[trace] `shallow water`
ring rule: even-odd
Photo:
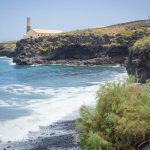
[[[67,116],[71,114],[75,111],[78,111],[82,104],[90,105],[90,106],[95,104],[95,93],[98,89],[99,85],[103,84],[108,81],[121,81],[128,76],[127,75],[125,68],[118,66],[114,66],[108,65],[88,67],[89,66],[70,66],[60,65],[38,66],[17,66],[13,64],[11,59],[7,58],[0,58],[0,140],[4,141],[8,141],[19,140],[26,138],[29,131],[38,131],[40,126],[47,126],[57,121],[62,120]]]

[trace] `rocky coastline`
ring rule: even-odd
[[[128,46],[126,45],[113,45],[106,47],[107,42],[110,42],[111,38],[106,36],[102,37],[95,36],[91,35],[83,35],[79,36],[79,35],[73,37],[70,35],[71,36],[64,37],[60,36],[54,37],[42,37],[38,39],[33,40],[31,39],[25,39],[18,42],[13,60],[17,65],[23,65],[44,64],[67,64],[88,65],[93,65],[108,64],[123,63],[125,59],[128,55]],[[67,38],[66,43],[62,41]],[[39,46],[43,44],[43,47]],[[59,42],[59,46],[58,48],[58,44]]]
[[[14,57],[15,51],[16,50],[3,49],[4,50],[0,50],[0,56],[1,56],[4,57],[2,56],[10,57],[10,58]]]
[[[34,39],[23,39],[17,42],[15,52],[13,56],[13,62],[19,65],[40,65],[38,64],[47,65],[51,64],[80,65],[92,65],[115,64],[119,64],[124,65],[127,69],[127,73],[135,75],[139,78],[139,82],[145,82],[150,76],[149,65],[150,67],[149,56],[149,52],[145,53],[139,53],[132,52],[132,48],[135,42],[144,37],[150,35],[150,30],[149,32],[150,25],[150,21],[135,21],[137,22],[132,22],[101,28],[94,28],[69,32],[62,33],[62,34],[45,37],[41,37]]]
[[[134,43],[140,39],[146,36],[150,36],[150,20],[140,20],[136,21],[114,25],[102,28],[93,28],[89,29],[66,32],[56,35],[41,37],[35,39],[29,38],[31,39],[22,39],[18,42],[14,41],[5,43],[0,43],[0,56],[5,56],[13,58],[13,62],[17,65],[47,65],[51,64],[74,65],[91,65],[116,64],[120,64],[125,66],[129,74],[133,74],[137,77],[139,82],[145,82],[150,76],[150,72],[149,49],[142,52],[134,51],[132,47],[133,47]]]
[[[7,41],[9,42],[4,42],[0,43],[0,56],[2,56],[3,57],[4,56],[9,57],[11,57],[9,58],[14,57],[16,45],[16,41]]]
[[[146,30],[150,25],[148,21],[146,28],[140,25],[131,27],[129,24],[127,28],[129,28],[130,28],[130,31],[126,28],[125,33],[121,30],[121,32],[112,35],[110,34],[97,34],[99,29],[94,29],[94,32],[90,30],[73,32],[61,34],[61,35],[45,37],[41,37],[37,39],[22,39],[16,43],[16,48],[14,51],[10,50],[0,50],[0,56],[13,57],[13,61],[18,65],[38,65],[40,64],[45,65],[54,64],[77,65],[91,65],[116,64],[120,64],[125,66],[129,74],[135,75],[138,79],[138,81],[143,83],[150,78],[150,51],[134,51],[132,48],[135,42],[146,35],[150,35],[149,31]],[[42,150],[40,149],[49,150],[72,150],[79,150],[79,143],[76,142],[77,133],[75,129],[75,120],[71,121],[61,122],[55,124],[44,129],[43,135],[38,137],[37,139],[19,142],[9,143],[9,142],[4,145],[1,145],[3,150],[22,149],[29,150]],[[53,132],[57,128],[57,133]],[[119,29],[123,27],[119,25]]]

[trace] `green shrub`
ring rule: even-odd
[[[149,51],[150,49],[150,36],[145,36],[144,38],[140,39],[134,43],[133,48],[133,50],[142,51]]]
[[[146,30],[147,35],[150,35],[150,28],[147,28],[147,32]]]
[[[129,37],[133,35],[133,32],[130,30],[127,29],[122,31],[121,30],[120,35],[121,35],[125,37]]]
[[[140,143],[150,137],[150,125],[149,127],[150,121],[150,89],[145,89],[142,87],[136,85],[118,84],[112,84],[107,84],[102,87],[97,93],[97,104],[95,109],[91,110],[85,106],[82,107],[80,112],[81,116],[77,121],[77,128],[79,132],[79,138],[80,144],[82,149],[89,150],[136,150],[136,145]]]
[[[147,79],[146,82],[148,84],[150,84],[150,79]]]
[[[117,43],[113,43],[109,44],[111,45],[112,48],[112,46],[116,47],[121,46],[121,44],[116,42]]]
[[[130,84],[134,83],[138,83],[138,81],[137,77],[133,75],[129,75],[128,80],[127,78],[127,83]]]
[[[16,45],[15,41],[14,43],[1,43],[1,48],[2,46],[1,50],[2,49],[15,50],[16,46]]]
[[[38,50],[43,52],[47,51],[47,49],[42,47],[43,46],[38,46]]]

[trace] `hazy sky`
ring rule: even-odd
[[[146,19],[150,14],[150,0],[0,0],[0,41],[9,40],[16,40],[22,38],[24,33],[26,32],[26,17],[28,16],[32,18],[32,28],[36,28],[57,29],[67,31],[78,29],[93,27],[109,25],[117,23],[124,22],[141,19]]]

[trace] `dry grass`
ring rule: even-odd
[[[78,30],[70,32],[62,33],[66,35],[66,34],[71,35],[78,35],[82,34],[86,35],[93,34],[99,36],[107,35],[110,36],[114,36],[118,34],[120,34],[126,36],[131,36],[133,33],[133,31],[125,27],[120,27],[114,26],[116,27],[105,27],[91,28],[82,30]]]
[[[104,27],[102,28],[97,28],[89,29],[88,31],[95,34],[102,35],[106,34],[112,36],[116,35],[117,34],[129,34],[129,35],[133,33],[126,28],[122,27]]]

